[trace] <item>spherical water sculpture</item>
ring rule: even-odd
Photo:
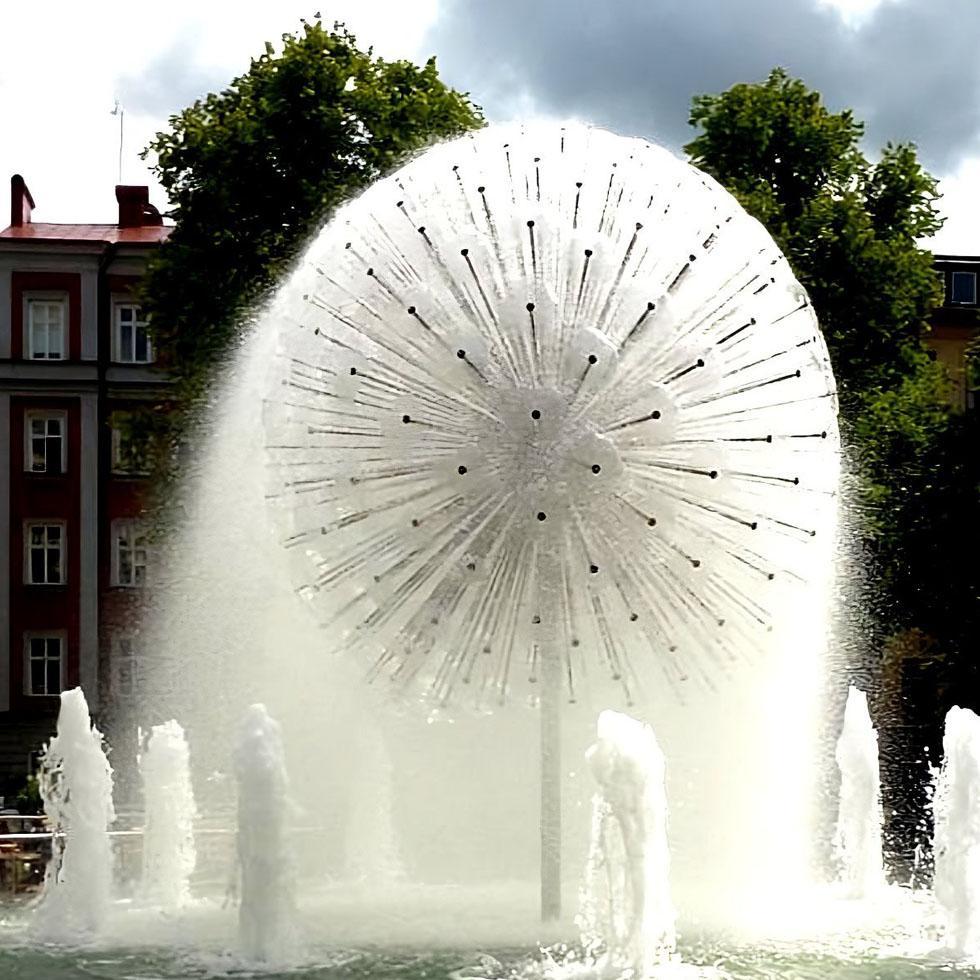
[[[550,919],[560,908],[559,705],[599,676],[616,684],[629,705],[640,682],[655,680],[681,692],[693,681],[707,684],[752,649],[782,603],[782,589],[808,581],[807,544],[831,520],[838,454],[835,387],[827,353],[807,297],[768,234],[717,183],[653,145],[581,126],[493,127],[432,149],[342,209],[314,242],[274,308],[281,348],[266,409],[275,499],[286,518],[284,542],[294,555],[301,590],[322,620],[326,647],[363,652],[375,673],[419,684],[440,704],[468,690],[479,704],[503,703],[516,689],[539,691],[542,708],[542,911]]]
[[[480,703],[504,702],[514,691],[557,690],[571,700],[597,674],[621,686],[627,703],[640,683],[708,684],[753,646],[779,609],[783,589],[807,584],[807,547],[834,505],[838,448],[835,388],[827,352],[807,297],[771,238],[716,182],[654,145],[582,126],[489,127],[430,150],[341,209],[312,245],[276,304],[282,343],[266,411],[274,484],[302,592],[325,624],[324,644],[363,652],[375,672],[422,684],[440,703],[467,690]]]

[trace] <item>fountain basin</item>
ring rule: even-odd
[[[54,980],[203,978],[216,976],[289,977],[298,980],[355,980],[396,977],[406,980],[501,980],[505,978],[564,980],[607,977],[600,965],[584,962],[571,921],[558,922],[544,931],[537,919],[537,888],[533,882],[509,882],[481,888],[399,885],[369,894],[338,883],[308,895],[296,912],[296,929],[307,938],[290,963],[266,970],[246,963],[237,952],[237,916],[218,896],[194,901],[191,906],[170,915],[118,901],[111,909],[102,938],[84,947],[26,946],[29,912],[24,903],[7,904],[0,929],[0,977]],[[980,977],[980,969],[943,951],[933,931],[938,913],[926,893],[891,886],[872,906],[825,889],[811,897],[806,917],[769,938],[736,934],[701,933],[695,923],[679,920],[679,951],[686,965],[658,967],[651,977],[711,976],[741,980],[946,980],[952,975],[967,980]]]

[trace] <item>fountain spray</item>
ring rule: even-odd
[[[101,930],[109,908],[112,876],[112,861],[108,828],[114,817],[112,798],[112,770],[103,747],[103,735],[91,722],[88,705],[81,687],[62,692],[56,734],[47,745],[41,765],[40,790],[52,832],[52,854],[46,872],[43,892],[37,908],[34,929],[38,937],[48,941],[71,942],[91,937]]]
[[[871,897],[885,886],[882,850],[882,812],[878,747],[878,738],[869,714],[866,694],[852,686],[849,690],[845,711],[843,729],[836,747],[836,759],[841,775],[838,818],[834,840],[834,848],[840,868],[840,880],[851,898]]]
[[[670,894],[665,759],[651,728],[625,714],[607,710],[599,715],[597,726],[598,741],[587,751],[587,759],[601,790],[593,798],[592,839],[580,922],[587,947],[604,950],[612,965],[630,968],[637,977],[650,977],[653,967],[670,963],[676,951],[675,916]]]
[[[183,729],[174,719],[151,729],[145,752],[140,758],[139,764],[143,780],[145,807],[141,893],[145,901],[166,909],[176,909],[187,904],[190,898],[189,878],[195,867],[196,859],[193,825],[196,811],[191,781],[188,748]]]
[[[954,707],[947,713],[943,740],[944,756],[934,797],[934,894],[946,914],[946,941],[948,946],[960,955],[980,955],[980,717],[969,709]]]
[[[241,883],[239,917],[240,938],[243,951],[248,959],[266,962],[282,962],[294,947],[291,924],[294,914],[292,877],[287,849],[285,821],[288,786],[280,725],[268,713],[263,704],[252,704],[242,724],[234,762],[238,789],[238,857]]]

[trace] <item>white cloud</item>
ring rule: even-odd
[[[37,203],[36,221],[112,222],[116,213],[114,194],[119,161],[118,118],[110,115],[122,79],[134,78],[165,56],[189,81],[194,96],[193,81],[217,88],[247,69],[250,58],[262,52],[264,42],[300,28],[300,17],[311,18],[317,3],[195,2],[191,0],[171,0],[165,5],[139,0],[124,4],[86,4],[40,0],[32,4],[0,4],[0,34],[6,42],[0,64],[0,226],[6,225],[6,183],[12,173],[22,173]],[[436,14],[436,0],[332,0],[324,12],[332,19],[344,20],[364,47],[372,45],[381,57],[419,59],[422,41]],[[168,204],[138,153],[167,121],[165,116],[129,110],[124,121],[123,182],[151,184],[151,200],[162,209]]]
[[[935,238],[926,243],[934,252],[942,254],[961,254],[976,255],[980,253],[980,157],[974,157],[964,161],[953,174],[947,176],[939,183],[943,197],[940,208],[947,219],[943,228]]]
[[[818,0],[820,5],[835,9],[849,27],[858,28],[868,21],[882,4],[886,2],[895,2],[895,0]]]
[[[118,119],[110,114],[115,98],[126,96],[119,88],[127,80],[141,80],[144,92],[162,87],[164,102],[171,79],[154,79],[147,67],[165,63],[182,82],[178,89],[185,101],[225,83],[245,69],[267,40],[278,41],[282,33],[298,29],[301,16],[311,17],[317,4],[175,0],[165,6],[140,0],[124,4],[85,4],[40,0],[32,5],[0,4],[0,35],[9,40],[0,63],[0,223],[6,225],[6,181],[13,172],[23,173],[37,201],[37,221],[113,221],[116,213],[113,189],[118,177]],[[437,19],[439,0],[335,0],[323,11],[331,18],[345,20],[363,47],[371,44],[382,57],[425,58],[426,36]],[[947,224],[931,245],[936,251],[980,253],[980,159],[975,157],[941,180]],[[137,154],[167,122],[164,113],[138,112],[132,105],[126,115],[122,182],[151,184],[151,200],[163,210],[168,203]],[[819,0],[832,7],[853,27],[866,22],[882,4],[896,0]],[[511,115],[533,114],[537,101],[526,85],[508,107]]]

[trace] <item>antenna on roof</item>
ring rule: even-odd
[[[123,149],[124,127],[124,109],[118,99],[116,99],[111,114],[119,117],[119,149],[118,172],[118,183],[122,185],[122,171]]]

